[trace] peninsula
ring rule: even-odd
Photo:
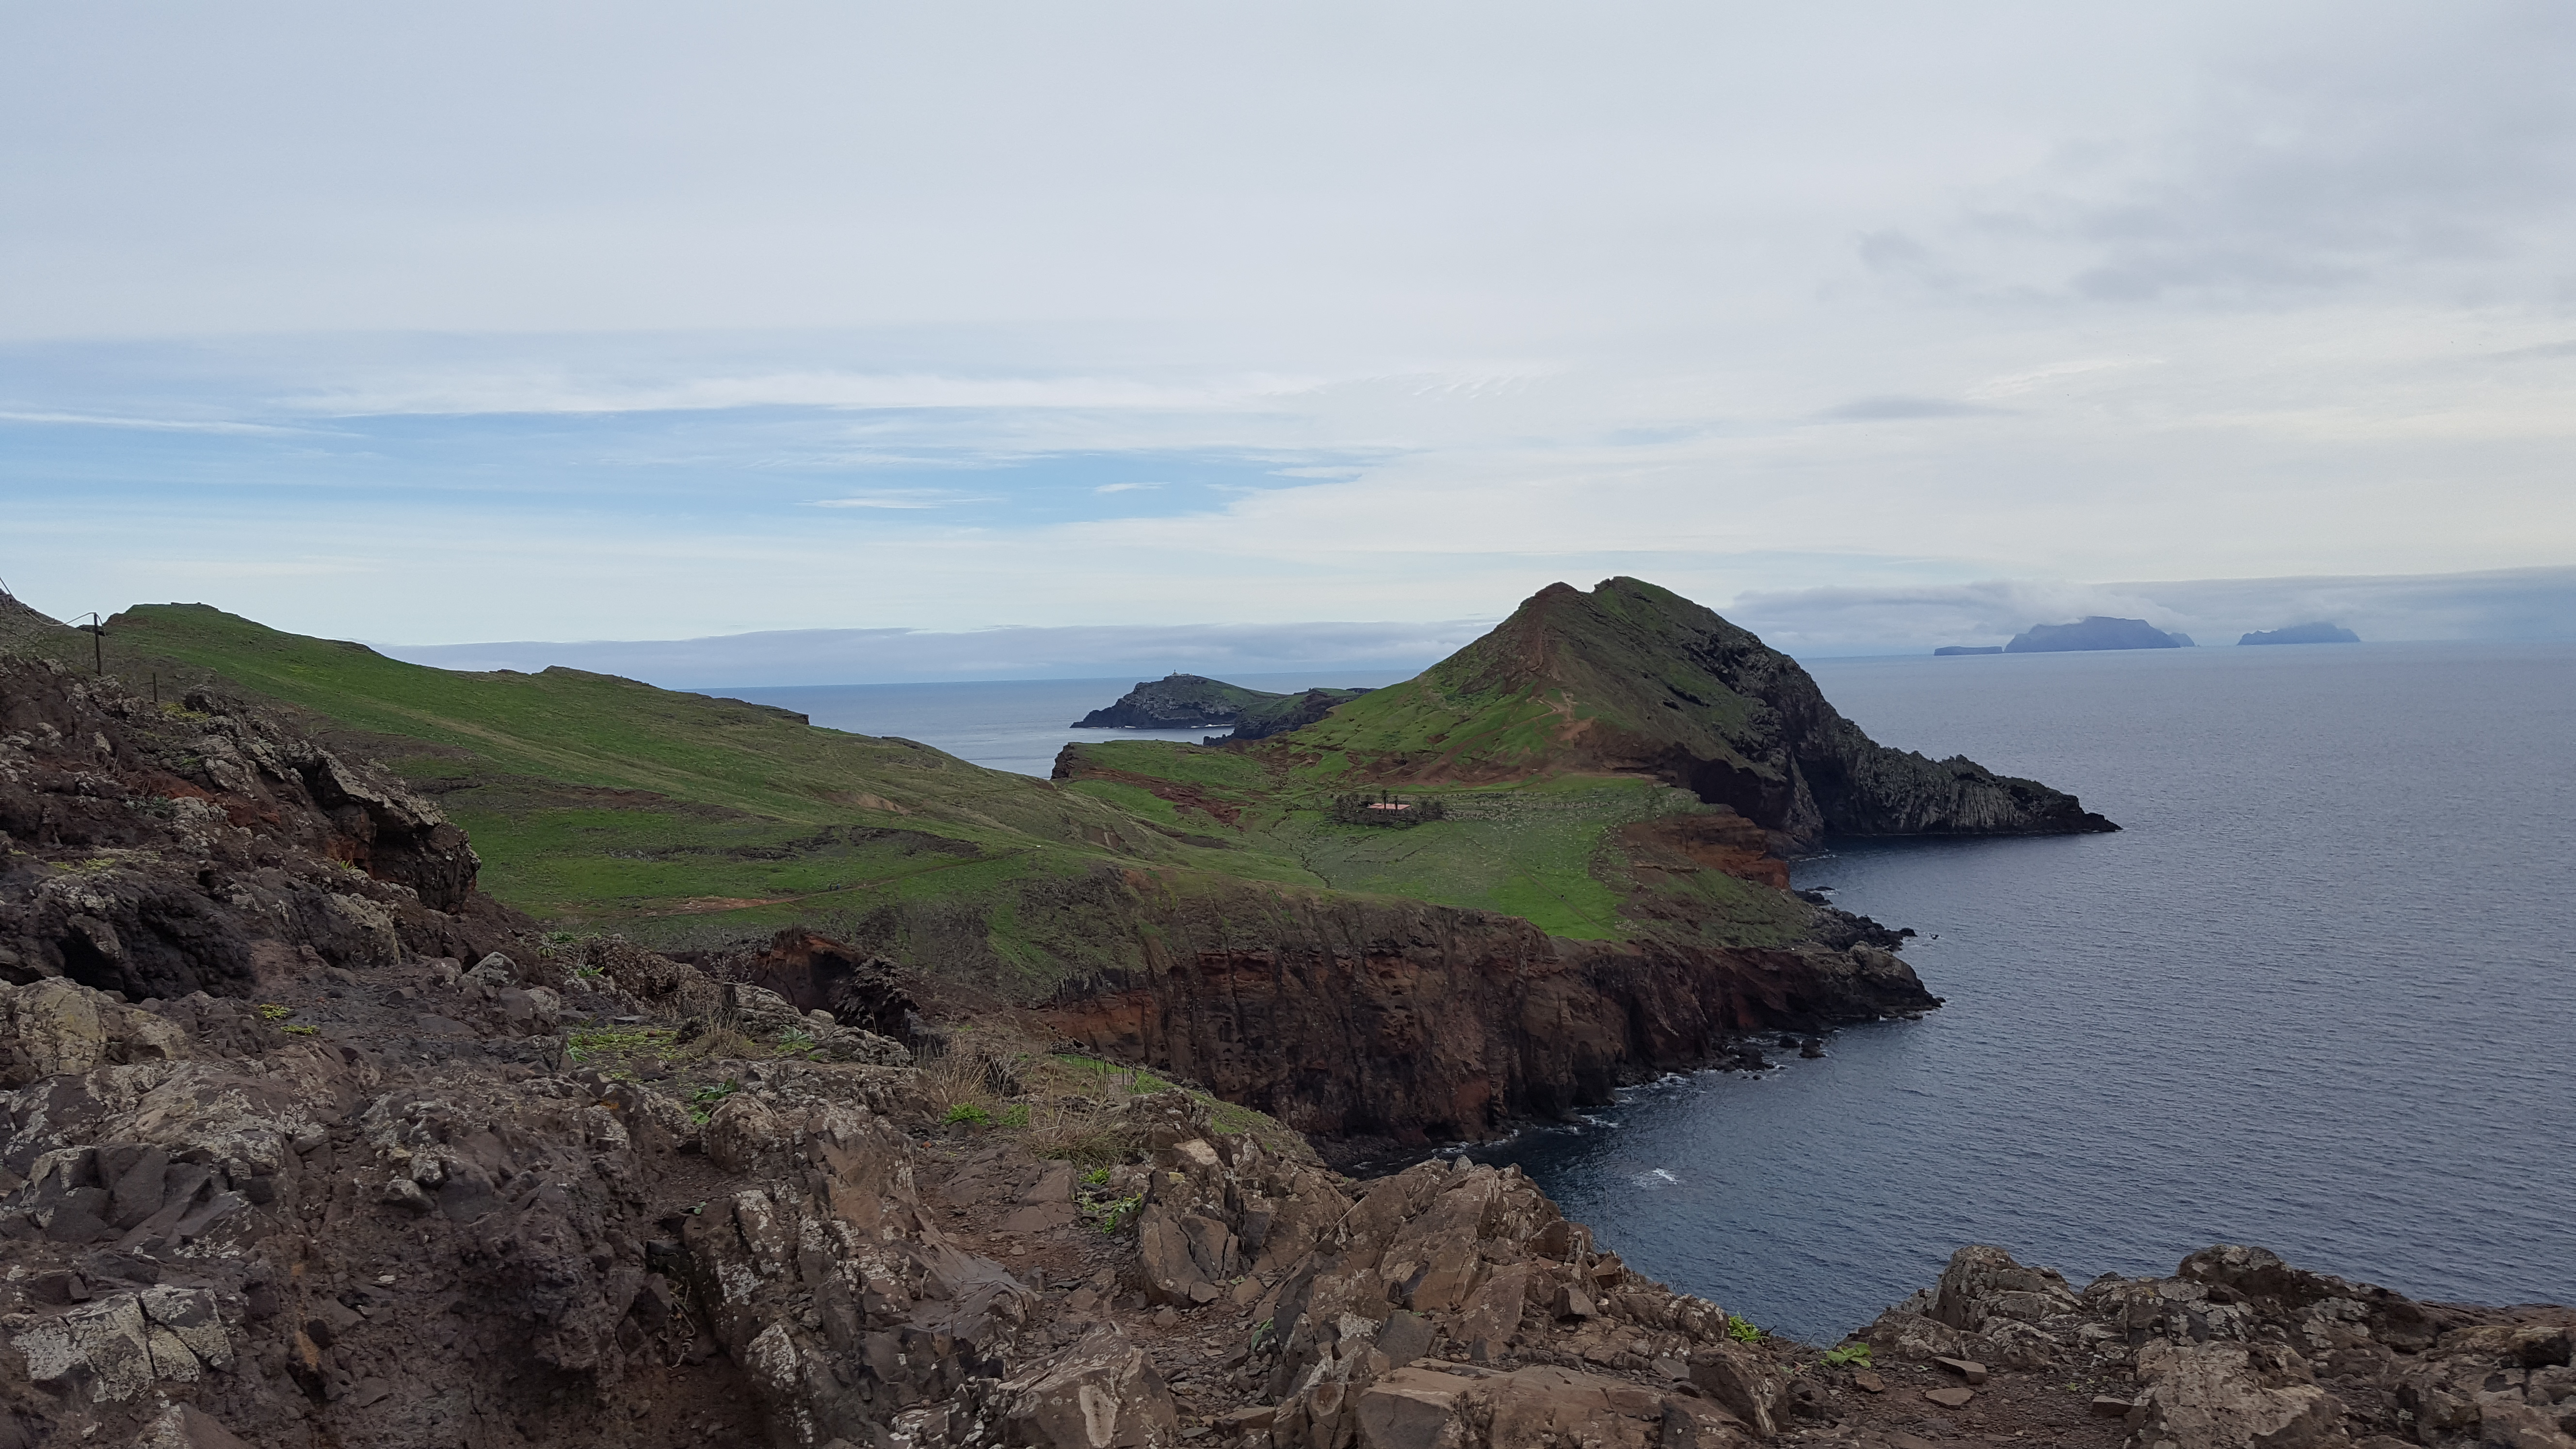
[[[1175,673],[1159,681],[1143,681],[1110,705],[1087,714],[1072,727],[1159,730],[1183,730],[1233,726],[1233,737],[1251,739],[1287,732],[1319,719],[1337,704],[1368,692],[1358,688],[1318,688],[1296,693],[1280,693],[1255,690],[1196,675]]]
[[[1139,1027],[1159,1018],[1080,979],[1022,1001],[974,988],[912,940],[905,962],[794,928],[720,950],[549,928],[486,892],[481,857],[419,781],[461,800],[493,756],[411,754],[407,773],[343,752],[306,727],[328,719],[201,681],[160,699],[46,657],[0,656],[0,1428],[14,1444],[96,1443],[149,1449],[912,1445],[913,1449],[1747,1449],[1768,1441],[1902,1444],[1939,1422],[2047,1445],[2563,1444],[2576,1312],[2421,1303],[2284,1264],[2260,1249],[2218,1246],[2163,1277],[2091,1279],[2083,1288],[1990,1246],[1835,1350],[1770,1337],[1623,1261],[1516,1171],[1433,1158],[1378,1181],[1355,1181],[1278,1119],[1137,1060],[1069,1048],[1061,1006]],[[1276,882],[1234,946],[1212,954],[1170,902],[1214,889],[1187,857],[1101,850],[1099,873],[1165,900],[1139,973],[1223,981],[1226,996],[1184,993],[1139,1050],[1277,1024],[1235,1004],[1263,975],[1288,976],[1346,1002],[1327,1039],[1252,1038],[1298,1072],[1329,1077],[1394,1046],[1432,1059],[1478,1031],[1481,993],[1608,1078],[1611,1037],[1662,1037],[1670,1048],[1705,983],[1654,959],[1688,952],[1687,933],[1638,944],[1620,970],[1657,979],[1608,1016],[1586,1003],[1604,989],[1563,953],[1491,914],[1423,906],[1392,933],[1331,891]],[[1522,628],[1437,673],[1399,718],[1426,723],[1479,697],[1538,759],[1648,736],[1562,690],[1583,636],[1637,631],[1691,645],[1738,643],[1702,613],[1632,581],[1534,599]],[[1930,1005],[1871,924],[1831,913],[1763,918],[1804,941],[1745,960],[1766,979],[1724,1006],[1735,1025],[1791,1010]],[[1663,796],[1633,824],[1631,872],[1735,883],[1657,907],[1795,900],[1754,883],[1759,839],[1714,808]],[[227,615],[118,616],[166,644],[262,643],[276,678],[410,680],[402,719],[480,697],[426,693],[434,679],[380,675],[361,649],[250,632]],[[971,776],[957,796],[932,783],[960,761],[870,761],[885,809],[955,865],[979,852],[950,801],[1000,810],[1031,838],[1053,825]],[[1723,719],[1690,735],[1703,747],[1768,738],[1755,700],[1798,693],[1765,653],[1692,654],[1657,685],[1704,692]],[[654,691],[621,698],[671,787],[689,787],[672,720],[761,732],[807,726]],[[1083,784],[1026,785],[1073,831],[1170,823],[1152,812],[1092,813],[1105,797]],[[1261,831],[1285,829],[1220,766],[1188,824],[1234,813],[1247,860]],[[1182,761],[1322,767],[1321,752],[1277,740],[1218,750],[1160,746]],[[1605,777],[1520,782],[1524,829]],[[1414,989],[1355,1000],[1336,951]],[[1018,910],[1079,909],[1059,883],[1014,897]],[[536,710],[543,676],[486,681]],[[1307,920],[1313,944],[1246,970]],[[635,808],[603,785],[581,810]]]

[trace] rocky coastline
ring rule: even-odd
[[[612,937],[550,934],[479,893],[472,849],[431,803],[241,702],[201,693],[164,706],[44,663],[0,669],[0,1449],[82,1443],[162,1449],[777,1445],[782,1448],[1513,1449],[1542,1446],[1912,1445],[1991,1437],[2094,1446],[2576,1445],[2568,1310],[2431,1305],[2290,1268],[2256,1249],[2213,1248],[2165,1279],[2069,1281],[1981,1247],[1841,1347],[1790,1343],[1636,1271],[1519,1174],[1444,1156],[1365,1182],[1327,1166],[1298,1123],[1345,1143],[1560,1109],[1669,1059],[1742,1052],[1750,1033],[1932,1004],[1878,925],[1820,910],[1817,941],[1797,951],[1693,952],[1566,943],[1489,913],[1349,902],[1313,911],[1167,908],[1154,967],[1030,1008],[947,1009],[883,959],[796,931],[751,949],[676,960]]]

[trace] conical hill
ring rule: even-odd
[[[1738,811],[1792,845],[1808,845],[1826,835],[2035,834],[2117,830],[2069,795],[2033,781],[1996,775],[1962,756],[1940,761],[1878,745],[1832,707],[1800,664],[1701,605],[1647,582],[1620,576],[1587,593],[1557,582],[1531,597],[1497,628],[1410,682],[1371,692],[1280,742],[1291,751],[1341,757],[1354,778],[1388,782],[1497,781],[1551,773],[1647,773]]]

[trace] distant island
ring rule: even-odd
[[[2042,652],[2153,649],[2193,647],[2193,642],[2187,635],[2159,630],[2140,619],[2090,616],[2074,624],[2037,625],[2010,641],[2002,652]]]
[[[2270,631],[2255,631],[2244,634],[2238,642],[2240,646],[2263,645],[2360,643],[2360,637],[2352,631],[2327,622],[2313,622]]]
[[[1991,655],[2005,652],[2004,646],[1964,646],[1955,645],[1938,647],[1932,653],[1937,657],[1976,655]]]
[[[1073,727],[1168,730],[1233,727],[1233,739],[1262,739],[1321,720],[1334,706],[1368,692],[1363,688],[1313,689],[1296,694],[1255,690],[1196,675],[1175,673],[1159,681],[1142,681],[1113,704],[1089,713]]]

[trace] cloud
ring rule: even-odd
[[[723,688],[1024,678],[1097,678],[1123,674],[1150,678],[1177,671],[1225,676],[1322,669],[1417,671],[1489,630],[1492,620],[1433,623],[1348,623],[1030,627],[966,631],[871,629],[770,631],[690,640],[380,646],[381,652],[411,662],[457,670],[538,670],[555,665],[627,676],[674,688]]]
[[[1975,404],[1940,398],[1897,396],[1881,396],[1860,399],[1824,410],[1816,415],[1821,418],[1846,421],[1869,421],[1944,418],[1992,414],[2001,410]]]
[[[811,500],[808,506],[838,509],[923,510],[999,501],[991,497],[967,495],[939,489],[889,489],[826,499]]]
[[[1162,489],[1165,484],[1158,482],[1119,482],[1096,486],[1093,492],[1106,495],[1135,491]]]
[[[2241,633],[2321,620],[2338,623],[2376,641],[2576,639],[2576,567],[2410,576],[2339,576],[2089,584],[2026,580],[1989,580],[1963,584],[1881,588],[1841,587],[1745,592],[1724,608],[1727,616],[1794,654],[1911,652],[1947,644],[2000,644],[2035,624],[2067,622],[2092,614],[2142,618],[2159,627],[2183,631],[2204,645],[2233,643]]]
[[[289,437],[317,435],[314,429],[225,420],[148,418],[54,412],[0,411],[0,422],[177,433],[196,433],[220,435]]]

